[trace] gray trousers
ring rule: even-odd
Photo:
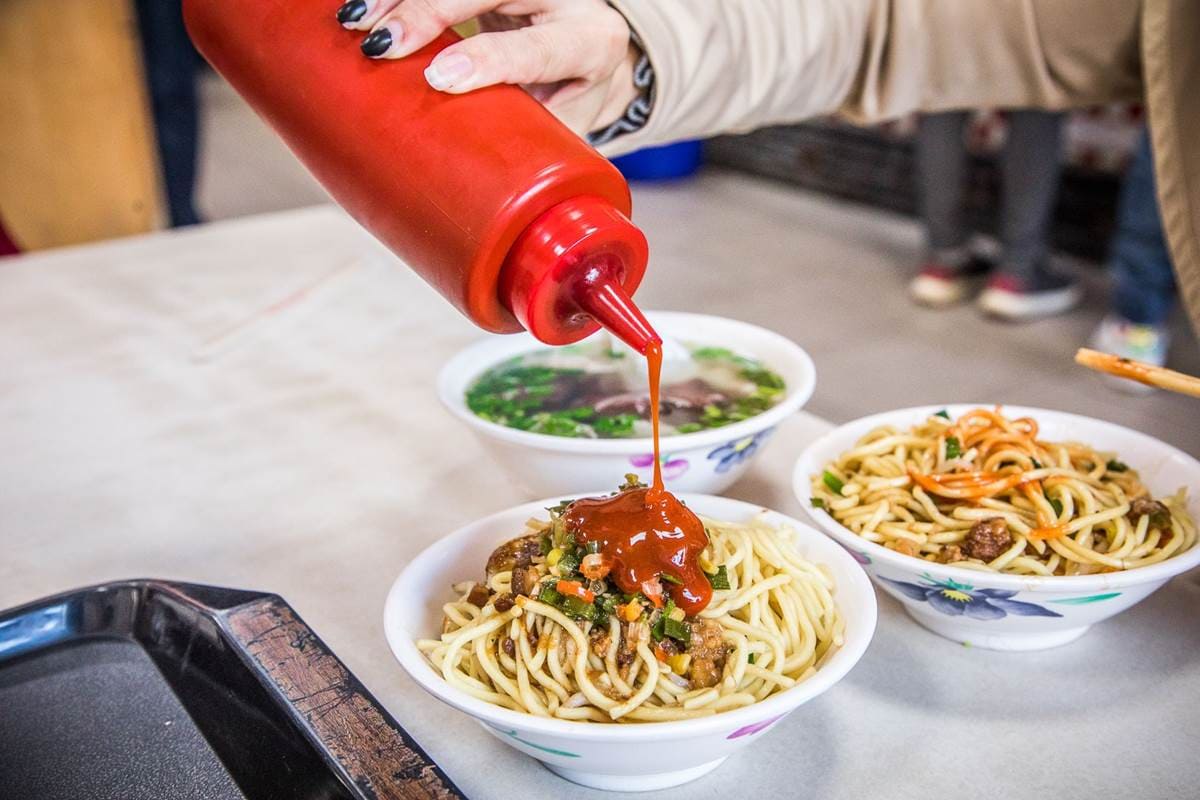
[[[1028,277],[1047,256],[1047,234],[1059,184],[1062,113],[1019,109],[1008,113],[1009,128],[1001,160],[1002,200],[1000,235],[1002,248],[1001,267],[1020,277]],[[916,151],[921,214],[926,228],[929,246],[934,255],[965,248],[971,235],[964,213],[968,159],[963,135],[971,112],[953,111],[921,116]]]

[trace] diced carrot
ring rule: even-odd
[[[1039,527],[1031,529],[1027,537],[1031,540],[1037,541],[1061,538],[1066,532],[1066,526],[1062,524]]]
[[[556,588],[558,592],[564,595],[577,597],[587,603],[593,603],[595,599],[595,594],[590,590],[583,586],[581,582],[577,581],[559,580],[556,584]]]
[[[668,658],[666,651],[659,645],[655,645],[654,654],[656,658],[659,662],[666,662]]]

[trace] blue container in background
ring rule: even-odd
[[[650,181],[679,179],[693,175],[702,163],[702,143],[698,140],[690,140],[659,146],[647,148],[611,159],[628,181]]]

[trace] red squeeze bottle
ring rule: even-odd
[[[335,20],[335,2],[316,0],[184,0],[187,29],[198,49],[283,139],[338,203],[477,325],[492,332],[514,332],[524,327],[544,343],[563,344],[581,339],[603,325],[640,352],[659,339],[630,298],[643,276],[647,258],[646,238],[629,219],[632,198],[620,172],[521,89],[502,85],[455,96],[429,88],[422,72],[437,53],[460,38],[449,31],[418,52],[400,60],[371,60],[358,48],[363,33],[344,30]]]

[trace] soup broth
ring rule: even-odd
[[[628,350],[614,348],[608,340],[601,339],[563,348],[537,350],[510,359],[487,370],[469,387],[465,398],[470,409],[479,417],[512,428],[551,435],[580,438],[625,438],[650,436],[650,395],[641,361]],[[721,347],[686,345],[691,357],[690,366],[663,377],[660,401],[662,435],[684,434],[728,425],[757,415],[777,404],[787,392],[784,379],[757,360]]]

